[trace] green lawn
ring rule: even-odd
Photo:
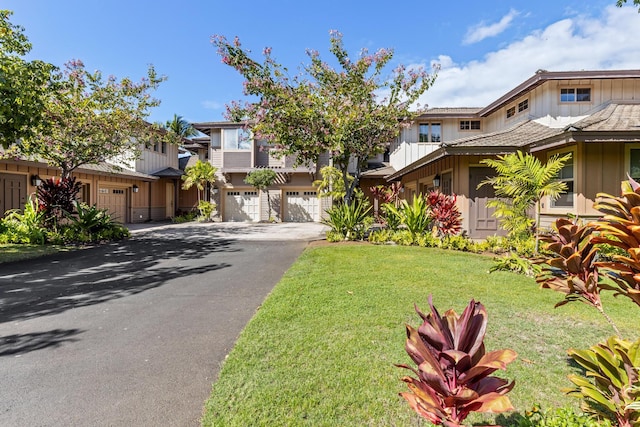
[[[400,378],[409,372],[395,367],[393,363],[410,363],[404,350],[405,324],[419,325],[419,318],[412,307],[414,303],[428,312],[427,296],[433,293],[434,303],[441,313],[452,307],[460,314],[471,298],[481,301],[488,308],[489,322],[486,342],[487,350],[511,347],[520,355],[503,375],[517,382],[510,396],[516,409],[522,412],[539,402],[545,408],[578,404],[577,400],[564,395],[559,388],[571,386],[565,376],[574,369],[568,363],[565,350],[570,347],[586,348],[614,333],[596,310],[577,303],[555,309],[553,305],[563,297],[551,290],[540,290],[532,279],[506,272],[488,273],[492,258],[465,253],[412,247],[339,244],[307,249],[272,292],[243,332],[224,365],[205,408],[203,426],[409,426],[430,425],[416,416],[398,393],[406,389]],[[637,319],[638,309],[626,300],[605,298],[605,308],[626,336],[640,336]],[[474,416],[471,421],[493,421],[491,416]]]
[[[41,245],[19,244],[0,244],[0,263],[16,261],[35,258],[69,249],[63,247],[51,245]]]

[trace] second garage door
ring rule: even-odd
[[[288,191],[285,193],[286,199],[284,221],[289,222],[316,222],[320,220],[320,200],[318,199],[316,191]]]
[[[126,211],[127,213],[126,193],[126,189],[100,186],[98,190],[98,197],[97,206],[102,209],[107,209],[115,221],[123,223],[127,221]]]
[[[260,220],[260,208],[259,197],[257,191],[227,191],[225,198],[224,217],[224,221],[251,221],[256,222]]]

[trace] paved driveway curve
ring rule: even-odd
[[[317,224],[184,224],[137,229],[129,241],[0,266],[0,426],[197,426],[202,407],[221,364],[241,330],[274,285],[305,247],[307,242],[322,236],[323,227]]]

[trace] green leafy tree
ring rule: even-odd
[[[267,196],[268,210],[270,219],[272,218],[271,211],[272,213],[270,196],[268,188],[273,185],[277,178],[276,172],[271,169],[258,169],[252,171],[248,174],[244,180],[245,183],[254,187],[259,191],[265,191]]]
[[[490,201],[487,205],[496,208],[495,215],[506,219],[504,224],[511,233],[522,231],[522,224],[528,224],[528,218],[527,211],[535,206],[535,215],[534,224],[536,242],[535,249],[536,254],[539,248],[540,207],[542,198],[549,197],[555,201],[567,188],[565,183],[556,180],[557,175],[571,155],[555,155],[545,164],[532,155],[519,151],[492,159],[485,159],[480,162],[496,169],[497,175],[480,183],[478,187],[485,185],[493,186],[496,194],[500,199]]]
[[[331,197],[337,200],[343,200],[346,193],[345,186],[345,182],[341,171],[332,166],[325,166],[320,169],[321,179],[313,181],[313,186],[317,188],[319,197]],[[349,174],[347,176],[347,182],[351,183],[353,181],[353,177]]]
[[[627,2],[627,0],[617,0],[617,3],[616,3],[618,7],[623,7]],[[638,12],[640,12],[640,0],[633,0],[633,2],[634,6],[638,6],[639,8]]]
[[[181,116],[174,114],[173,119],[167,121],[165,125],[165,129],[174,133],[182,137],[187,138],[197,135],[198,131],[186,120]]]
[[[330,34],[330,50],[339,67],[334,68],[320,58],[319,52],[307,50],[310,61],[299,76],[290,77],[287,70],[273,59],[270,48],[265,49],[263,63],[250,58],[249,52],[243,49],[238,39],[230,43],[224,36],[214,36],[212,40],[222,58],[222,62],[234,68],[245,78],[244,87],[245,95],[257,97],[256,101],[243,103],[235,102],[228,106],[228,118],[235,121],[247,121],[257,138],[271,141],[282,155],[295,155],[297,165],[317,163],[320,153],[330,153],[335,167],[341,171],[346,186],[344,200],[349,204],[358,185],[361,174],[369,158],[384,151],[386,145],[396,138],[402,126],[408,126],[413,118],[422,111],[413,104],[434,82],[435,74],[429,75],[424,69],[397,67],[390,76],[382,75],[393,56],[392,50],[381,49],[371,55],[364,48],[358,58],[352,60],[343,45],[341,33],[332,30]],[[347,178],[350,162],[355,163],[354,180],[349,182]]]
[[[6,10],[0,10],[0,145],[6,148],[23,138],[31,136],[36,128],[41,124],[46,103],[51,87],[55,82],[55,66],[38,60],[27,61],[22,58],[31,50],[31,44],[23,33],[24,29],[20,26],[12,24],[9,19],[13,12]]]
[[[128,78],[119,80],[112,76],[105,80],[99,71],[91,73],[86,70],[84,65],[79,59],[67,63],[58,88],[46,101],[43,124],[37,128],[33,136],[24,139],[18,149],[20,154],[44,160],[51,166],[61,169],[61,177],[66,180],[76,168],[88,164],[98,164],[105,161],[129,161],[140,157],[140,144],[149,144],[153,139],[176,143],[173,133],[161,131],[160,126],[149,124],[146,120],[152,108],[159,105],[160,101],[151,97],[150,92],[156,89],[165,78],[157,75],[153,67],[149,67],[147,77],[136,83]]]
[[[216,180],[215,175],[218,169],[208,162],[205,162],[198,160],[195,165],[186,168],[185,173],[182,177],[183,183],[182,188],[186,191],[195,185],[197,189],[198,205],[202,199],[201,192],[204,191],[206,184],[209,183],[213,184]]]

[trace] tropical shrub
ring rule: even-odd
[[[496,257],[492,266],[489,270],[490,272],[499,271],[509,271],[524,275],[529,277],[533,277],[540,273],[541,267],[530,260],[513,253],[511,253],[502,257]]]
[[[490,375],[499,369],[503,369],[517,357],[516,353],[510,349],[485,352],[484,339],[487,322],[486,309],[481,303],[471,300],[460,317],[451,309],[441,316],[433,305],[431,296],[429,296],[430,313],[426,315],[416,307],[416,311],[424,321],[417,330],[407,325],[406,351],[417,367],[416,369],[404,364],[396,366],[411,370],[417,378],[406,376],[401,379],[408,385],[410,392],[400,393],[407,401],[414,411],[432,423],[452,427],[460,426],[470,412],[492,412],[497,413],[512,410],[511,402],[506,395],[513,387],[515,383]]]
[[[189,212],[179,215],[176,216],[171,219],[173,223],[183,223],[193,221],[195,220],[197,216],[197,212],[191,211],[193,212]]]
[[[100,209],[95,206],[90,206],[84,203],[75,201],[75,215],[66,215],[70,222],[64,229],[63,234],[65,239],[70,242],[84,243],[104,241],[105,240],[119,240],[130,235],[128,230],[120,224],[114,221],[106,209]]]
[[[15,243],[20,244],[24,243],[31,244],[46,244],[47,230],[44,225],[45,217],[45,213],[38,208],[38,203],[37,199],[31,199],[26,203],[23,211],[17,210],[12,210],[8,212],[4,218],[0,219],[2,225],[0,237],[0,243]]]
[[[209,221],[214,210],[216,206],[216,204],[205,200],[200,200],[198,204],[198,210],[200,213],[200,219],[204,221]]]
[[[600,417],[611,418],[621,427],[640,426],[640,412],[636,406],[640,400],[640,384],[638,370],[640,363],[640,340],[632,342],[614,337],[610,337],[607,341],[596,345],[587,350],[578,350],[572,349],[567,352],[586,372],[587,378],[576,374],[568,376],[576,387],[567,391],[571,394],[583,399],[582,410]],[[586,379],[593,378],[593,382]]]
[[[358,198],[350,204],[340,202],[335,206],[327,210],[328,218],[322,220],[322,222],[330,227],[332,232],[342,236],[342,240],[360,240],[364,238],[366,232],[373,223],[373,218],[369,215],[371,208],[370,203],[365,198]]]
[[[75,203],[77,195],[81,189],[81,184],[77,182],[75,177],[69,178],[50,178],[42,181],[41,185],[37,189],[37,197],[39,204],[39,208],[44,214],[44,218],[46,222],[55,227],[67,214],[73,213]]]
[[[635,304],[640,306],[640,237],[637,233],[640,228],[640,185],[633,180],[622,183],[622,197],[616,197],[606,194],[597,194],[599,201],[593,206],[605,215],[599,220],[582,227],[565,218],[556,221],[556,234],[546,239],[549,254],[543,262],[547,265],[537,279],[542,286],[564,293],[566,298],[556,305],[578,300],[598,309],[607,319],[619,336],[619,330],[604,311],[600,296],[601,291],[613,291],[614,295],[627,297]],[[640,367],[638,348],[640,341],[630,342],[614,336],[604,342],[585,350],[569,350],[569,355],[586,370],[586,377],[571,375],[570,379],[576,387],[568,392],[572,395],[582,398],[584,410],[613,419],[621,426],[640,426],[640,385],[637,380]],[[610,254],[610,260],[598,261],[599,245],[607,245],[618,248],[625,252]]]
[[[389,210],[397,211],[397,215],[401,218],[403,225],[414,235],[415,235],[431,228],[432,221],[428,211],[427,202],[422,194],[418,194],[413,197],[412,203],[408,203],[406,200],[402,200],[399,208],[393,208],[388,205]]]
[[[459,234],[462,228],[462,216],[456,205],[456,195],[447,195],[437,191],[430,191],[427,197],[427,202],[430,208],[430,215],[439,236],[446,236]]]
[[[394,203],[386,203],[382,205],[380,210],[384,215],[379,216],[378,222],[384,222],[388,229],[394,231],[398,230],[402,223],[402,216]]]

